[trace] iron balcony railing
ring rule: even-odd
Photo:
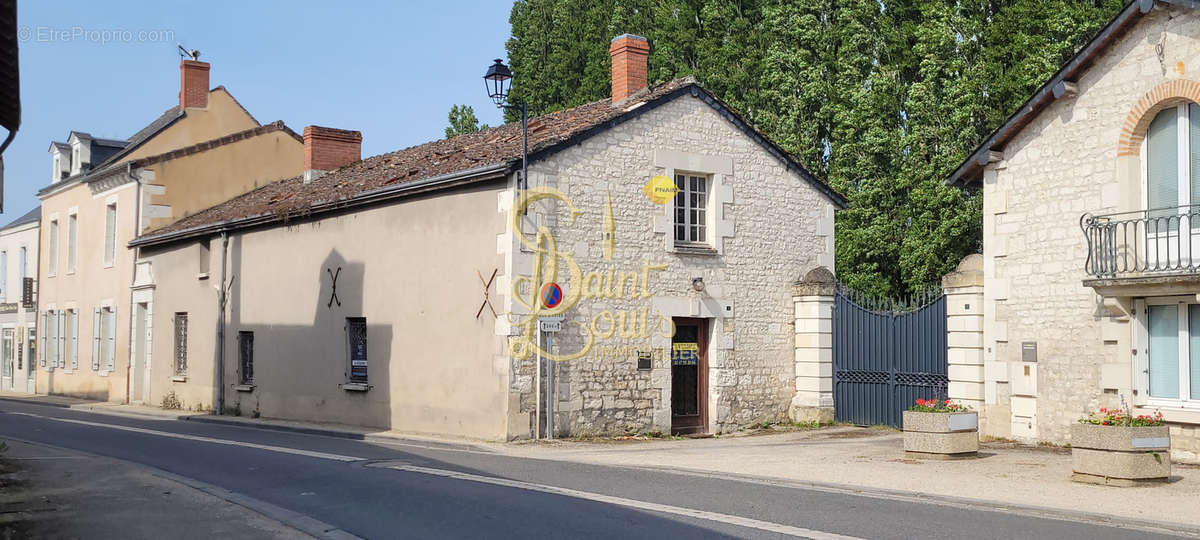
[[[1079,221],[1087,242],[1087,256],[1084,269],[1089,275],[1099,278],[1133,277],[1139,275],[1161,273],[1194,273],[1200,271],[1200,205],[1185,206],[1099,215],[1084,214]]]

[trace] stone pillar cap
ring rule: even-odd
[[[942,285],[944,289],[969,287],[980,286],[984,286],[983,258],[982,254],[972,254],[962,259],[955,271],[945,275],[942,279]]]
[[[819,266],[809,271],[801,278],[794,283],[792,290],[793,296],[834,296],[836,287],[836,279],[832,271],[823,266]]]

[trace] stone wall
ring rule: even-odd
[[[562,192],[580,213],[574,220],[565,203],[535,203],[519,231],[510,230],[498,240],[498,248],[510,255],[498,287],[514,316],[497,324],[497,332],[513,337],[522,332],[515,324],[528,310],[509,293],[515,280],[524,298],[530,293],[517,276],[531,275],[533,255],[516,240],[517,231],[532,238],[539,223],[552,232],[559,251],[571,251],[585,279],[589,271],[615,277],[634,272],[649,296],[624,294],[616,298],[585,298],[566,315],[563,331],[553,334],[549,353],[565,355],[587,350],[581,357],[555,363],[557,387],[556,432],[573,434],[669,431],[671,423],[671,343],[658,318],[701,317],[709,323],[707,431],[724,432],[756,422],[783,420],[794,393],[794,309],[790,286],[805,269],[833,263],[833,203],[702,100],[686,94],[531,165],[531,188],[550,187]],[[642,189],[654,175],[674,177],[674,172],[712,175],[707,225],[712,249],[687,249],[673,245],[670,206],[652,203]],[[512,400],[519,401],[519,415],[510,419],[510,438],[531,436],[536,370],[533,358],[512,358]],[[638,325],[597,340],[588,348],[587,327],[602,335],[623,321],[644,319],[647,330]],[[559,281],[570,298],[572,292],[565,259],[560,259]],[[652,355],[652,369],[637,370],[638,351]],[[499,211],[509,212],[513,197],[501,197]],[[703,293],[693,288],[694,279],[703,279]],[[606,234],[613,234],[611,253],[606,247]]]
[[[986,434],[1029,441],[1068,442],[1069,426],[1087,411],[1133,400],[1131,345],[1134,325],[1126,314],[1107,308],[1098,293],[1083,285],[1086,242],[1078,224],[1084,213],[1101,214],[1141,208],[1139,159],[1121,151],[1129,116],[1143,97],[1173,80],[1195,81],[1200,71],[1200,20],[1194,11],[1160,4],[1112,46],[1078,82],[1078,96],[1060,98],[1034,118],[1004,149],[1002,161],[991,164],[984,173],[984,273],[986,278],[984,323],[985,399],[992,420],[1008,416],[1009,422],[986,422]],[[1194,423],[1173,428],[1180,455],[1198,450]],[[1036,362],[1023,360],[1022,345],[1036,346]]]

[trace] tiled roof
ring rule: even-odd
[[[272,215],[282,220],[291,215],[307,213],[315,205],[345,201],[387,187],[506,163],[519,166],[522,150],[522,135],[519,121],[478,132],[436,141],[368,158],[330,172],[306,184],[301,176],[275,182],[155,230],[133,242],[138,245],[167,241],[189,231]],[[715,107],[724,108],[737,123],[742,121],[689,77],[668,82],[633,96],[614,107],[607,99],[533,118],[529,122],[529,151],[532,161],[540,154],[551,152],[598,129],[604,129],[625,115],[652,108],[652,104],[692,89]],[[756,139],[773,149],[779,157],[794,165],[800,174],[815,184],[840,206],[845,206],[845,199],[805,170],[788,155],[755,132]]]
[[[11,222],[1,227],[0,230],[10,229],[17,226],[40,221],[41,206],[39,205]]]

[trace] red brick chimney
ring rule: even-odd
[[[649,52],[648,40],[644,37],[626,33],[612,39],[610,46],[610,54],[612,61],[612,102],[617,103],[648,86],[648,73],[647,60]]]
[[[210,67],[209,63],[192,60],[183,60],[180,65],[181,83],[180,88],[179,103],[180,109],[193,108],[206,108],[208,104],[209,86],[209,73]]]
[[[325,173],[355,162],[361,160],[361,147],[362,137],[361,132],[316,126],[307,126],[303,132],[303,137],[305,150],[304,163],[304,182],[308,183]]]

